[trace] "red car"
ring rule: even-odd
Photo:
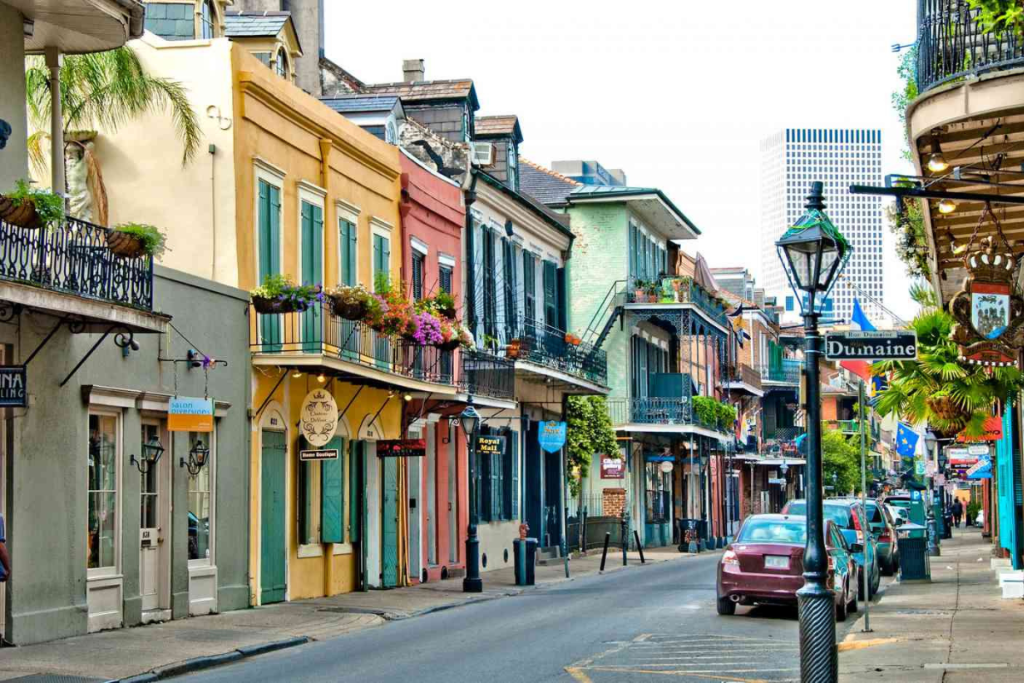
[[[717,579],[717,610],[720,615],[734,615],[737,604],[795,604],[796,593],[804,584],[802,560],[806,543],[806,518],[800,515],[764,514],[749,517],[744,523],[736,539],[726,550],[719,564]],[[831,520],[826,520],[825,540],[829,563],[828,586],[834,589],[838,621],[845,621],[848,612],[857,612],[857,567],[851,549],[836,525]]]

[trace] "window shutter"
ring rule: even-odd
[[[358,543],[360,539],[361,511],[358,504],[358,495],[361,485],[361,475],[360,468],[362,461],[363,441],[349,441],[348,465],[349,469],[349,537],[351,543]]]
[[[386,273],[389,280],[390,280],[390,240],[382,237],[381,239],[382,245],[382,272]]]
[[[518,520],[520,515],[519,489],[520,489],[519,479],[520,475],[519,450],[519,444],[518,433],[510,431],[509,436],[511,443],[511,516],[511,520]]]
[[[280,225],[281,213],[280,188],[269,186],[269,227],[270,237],[269,244],[270,248],[269,259],[269,274],[276,274],[281,272],[281,229]]]
[[[629,227],[628,260],[629,276],[633,278],[639,277],[636,262],[636,227],[631,221]]]
[[[340,220],[340,245],[341,251],[340,260],[341,280],[344,285],[352,286],[356,284],[356,226],[348,221]]]
[[[258,243],[260,271],[258,275],[260,282],[271,273],[270,220],[270,186],[261,179],[258,184],[259,201],[258,229],[259,245]]]
[[[323,249],[324,245],[323,232],[323,208],[314,205],[311,212],[312,228],[312,238],[311,253],[313,261],[314,278],[311,284],[318,284],[323,285]]]
[[[568,292],[566,284],[566,269],[564,267],[556,269],[556,297],[557,313],[556,311],[557,327],[561,330],[568,330],[568,302],[567,300]]]
[[[413,253],[412,258],[412,293],[414,300],[418,301],[422,299],[424,295],[423,276],[423,272],[424,258],[418,253]]]
[[[529,324],[535,323],[536,318],[536,308],[535,304],[536,290],[535,258],[531,253],[524,251],[523,256],[524,303],[524,319]]]
[[[502,452],[490,454],[491,466],[490,471],[491,501],[490,512],[492,521],[496,521],[502,519]]]
[[[344,543],[344,468],[345,440],[341,437],[335,437],[323,448],[328,449],[337,449],[339,453],[338,458],[320,461],[321,467],[321,542],[326,543]]]
[[[544,323],[553,327],[557,325],[556,287],[556,266],[553,262],[543,261],[543,267]]]
[[[439,266],[439,284],[441,291],[448,293],[452,293],[452,286],[453,272],[451,268],[444,266]]]
[[[476,485],[477,499],[476,504],[478,520],[480,523],[490,521],[489,513],[490,509],[490,498],[491,492],[489,478],[489,473],[490,459],[487,457],[482,457],[478,449],[474,448],[474,454],[476,461],[476,470],[474,477]],[[489,432],[487,428],[482,428],[478,431],[480,435],[487,435]]]
[[[513,468],[513,451],[512,444],[514,434],[509,430],[505,430],[506,444],[502,459],[502,520],[509,520],[513,519],[512,501],[514,496],[515,488]]]

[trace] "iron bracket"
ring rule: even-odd
[[[253,420],[258,420],[260,415],[272,399],[274,394],[288,374],[287,368],[283,370],[277,382],[266,397],[258,410],[253,414]]]
[[[77,372],[111,333],[119,329],[124,330],[115,334],[115,345],[123,349],[129,347],[133,340],[135,334],[130,329],[124,328],[118,325],[113,325],[107,329],[104,333],[59,385],[60,387],[64,387],[67,383]],[[58,325],[44,341],[44,345],[53,336],[60,325]],[[69,327],[72,327],[73,322],[69,322]],[[30,360],[35,354],[28,359]]]

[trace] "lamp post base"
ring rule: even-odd
[[[482,579],[465,577],[463,581],[463,592],[468,593],[480,593],[483,589]]]
[[[836,642],[835,613],[834,593],[821,585],[807,584],[797,592],[799,618],[801,682],[806,683],[835,683],[838,678],[838,656]]]
[[[479,541],[476,535],[476,528],[474,524],[470,529],[469,534],[465,543],[466,547],[466,575],[463,581],[463,592],[468,593],[478,593],[482,592],[483,586],[480,576],[480,568]]]

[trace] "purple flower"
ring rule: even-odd
[[[418,345],[423,346],[439,344],[443,342],[443,338],[440,321],[427,312],[414,314],[413,319],[416,326],[416,330],[413,337]]]

